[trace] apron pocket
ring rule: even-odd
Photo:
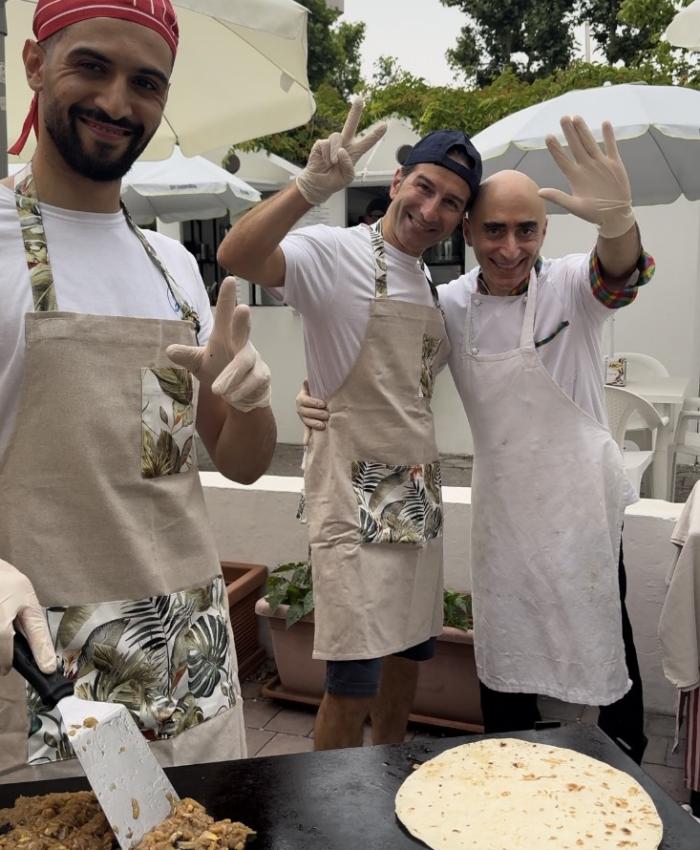
[[[233,707],[240,698],[229,633],[228,602],[223,577],[217,576],[211,583],[166,595],[137,600],[125,600],[62,608],[49,608],[46,612],[50,631],[65,674],[74,681],[76,698],[125,704],[147,739],[154,740],[171,738]],[[28,739],[28,764],[62,760],[73,756],[69,735],[63,725],[58,709],[47,709],[34,689],[27,683]]]
[[[429,540],[442,535],[443,520],[440,465],[439,461],[425,464],[405,465],[388,465],[372,461],[353,461],[351,471],[353,490],[358,504],[360,541],[371,544],[394,543],[422,545]]]
[[[162,368],[141,368],[142,407],[141,414],[141,471],[142,477],[153,478],[189,471],[194,465],[194,412],[192,375],[185,368],[166,367]]]
[[[424,334],[423,337],[421,359],[421,374],[418,392],[418,398],[432,399],[435,376],[435,361],[439,350],[443,342],[442,338]]]

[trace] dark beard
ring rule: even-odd
[[[143,125],[131,122],[126,119],[113,120],[99,109],[85,109],[74,105],[69,108],[66,119],[55,105],[47,105],[45,113],[45,127],[59,153],[68,165],[79,175],[98,182],[110,182],[121,179],[128,171],[133,163],[144,150],[153,134],[146,136]],[[123,154],[117,159],[112,158],[112,147],[107,143],[96,145],[96,154],[91,154],[86,151],[78,134],[77,123],[81,116],[130,131],[132,135],[129,143]]]

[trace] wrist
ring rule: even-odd
[[[298,190],[306,202],[313,206],[321,204],[328,200],[333,193],[323,189],[313,182],[313,178],[309,178],[304,169],[295,179],[295,183]]]
[[[614,239],[619,237],[630,231],[636,225],[636,218],[631,204],[627,203],[621,203],[606,209],[601,221],[598,225],[598,231],[600,236],[606,239]]]

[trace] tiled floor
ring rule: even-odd
[[[265,699],[260,696],[261,684],[256,681],[243,682],[244,709],[249,756],[266,756],[311,751],[313,747],[313,727],[316,708]],[[649,741],[642,767],[678,802],[687,802],[688,792],[683,783],[682,756],[680,752],[673,754],[674,718],[664,715],[647,715],[646,731]],[[595,723],[596,709],[561,703],[555,700],[545,699],[539,703],[543,718],[572,722]],[[406,740],[412,740],[458,734],[436,728],[410,724]],[[366,729],[365,744],[370,745],[369,729]]]

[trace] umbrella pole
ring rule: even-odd
[[[7,132],[7,114],[6,81],[5,44],[7,33],[6,0],[0,0],[0,180],[8,175]]]

